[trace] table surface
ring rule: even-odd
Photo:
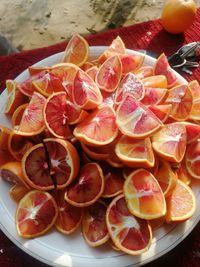
[[[158,55],[163,52],[168,56],[176,51],[181,46],[186,43],[197,41],[200,41],[200,10],[198,10],[196,21],[192,27],[186,32],[180,35],[172,35],[167,33],[163,30],[159,20],[151,21],[117,29],[92,35],[86,37],[90,45],[109,45],[114,38],[118,35],[122,38],[127,48],[136,50],[141,49],[151,51]],[[29,66],[46,57],[58,52],[63,51],[66,46],[66,42],[63,42],[49,47],[26,51],[10,56],[0,57],[0,90],[5,89],[5,79],[13,79],[20,73]],[[145,266],[149,267],[168,266],[185,267],[193,266],[194,267],[200,266],[200,225],[199,223],[189,236],[179,245],[175,249],[156,261]],[[0,231],[0,266],[5,267],[23,267],[28,266],[33,267],[45,267],[46,265],[39,262],[23,252],[17,247]],[[191,76],[181,73],[188,81],[195,79],[200,80],[200,68],[196,68]]]

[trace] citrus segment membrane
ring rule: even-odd
[[[115,197],[109,205],[106,214],[106,221],[109,233],[114,245],[122,251],[131,255],[136,255],[141,254],[146,251],[149,247],[151,243],[152,237],[152,232],[150,227],[147,221],[139,218],[131,214],[127,206],[126,201],[123,195],[118,195],[120,196]]]

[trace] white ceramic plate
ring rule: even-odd
[[[111,249],[109,245],[105,245],[99,248],[90,248],[84,241],[80,231],[68,236],[61,234],[54,230],[42,237],[30,240],[25,240],[19,237],[17,234],[15,226],[15,215],[16,205],[9,197],[8,193],[10,186],[0,178],[0,228],[10,240],[27,253],[39,260],[52,266],[67,267],[123,267],[140,266],[152,261],[163,255],[174,248],[177,245],[189,234],[198,222],[200,218],[200,205],[197,205],[197,210],[191,219],[184,223],[174,226],[167,225],[153,232],[154,237],[152,244],[149,250],[145,253],[139,256],[130,256],[120,252],[118,253]],[[59,53],[42,60],[33,66],[50,66],[60,61],[62,57],[63,53]],[[3,114],[4,106],[7,95],[5,90],[0,96],[0,124],[8,126],[9,122]],[[107,48],[105,47],[91,47],[90,52],[91,58],[95,58]],[[193,185],[193,189],[197,198],[197,203],[200,203],[200,184],[197,183]],[[17,77],[16,81],[21,82],[28,77],[28,71],[26,70]],[[145,59],[145,63],[151,65],[156,61],[152,58],[146,55]],[[178,79],[182,83],[187,83],[187,81],[178,74],[176,74]],[[140,54],[130,50],[126,50],[131,54]]]

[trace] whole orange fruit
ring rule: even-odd
[[[197,9],[195,2],[192,0],[167,0],[164,5],[161,17],[162,21],[162,24],[165,30],[170,33],[175,34],[181,33],[183,32],[191,26],[194,21]]]

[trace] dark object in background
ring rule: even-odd
[[[18,52],[18,50],[12,46],[10,42],[0,33],[0,56],[3,56],[11,54]]]

